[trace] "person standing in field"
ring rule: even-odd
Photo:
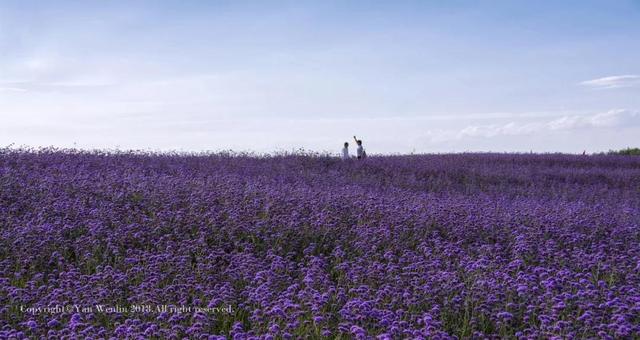
[[[349,160],[350,157],[348,148],[349,144],[350,143],[346,142],[345,141],[344,146],[342,149],[342,157],[341,155],[342,160]]]
[[[353,135],[354,141],[355,139],[357,146],[358,144],[356,156],[357,154],[357,159],[362,159],[366,158],[366,153],[362,145],[362,140],[357,139],[355,135],[354,137]]]

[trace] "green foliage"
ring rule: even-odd
[[[627,149],[617,150],[610,150],[608,153],[608,154],[613,155],[619,155],[636,156],[640,156],[640,148],[625,148]]]

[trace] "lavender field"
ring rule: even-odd
[[[370,157],[364,162],[347,162],[321,155],[286,155],[260,158],[226,154],[202,155],[108,153],[46,150],[24,151],[0,150],[0,338],[102,338],[243,339],[340,338],[344,339],[457,338],[640,338],[640,157],[606,156],[475,154]]]

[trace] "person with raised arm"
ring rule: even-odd
[[[356,155],[357,155],[357,159],[362,159],[366,158],[366,153],[362,145],[362,140],[357,139],[355,135],[353,137],[356,142],[357,146],[358,144]]]

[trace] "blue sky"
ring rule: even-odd
[[[267,151],[299,149],[338,151],[342,143],[356,133],[364,140],[368,153],[490,151],[589,152],[640,145],[640,1],[402,1],[398,2],[298,1],[282,2],[188,1],[1,1],[0,11],[0,145],[15,145],[166,150],[241,150]]]

